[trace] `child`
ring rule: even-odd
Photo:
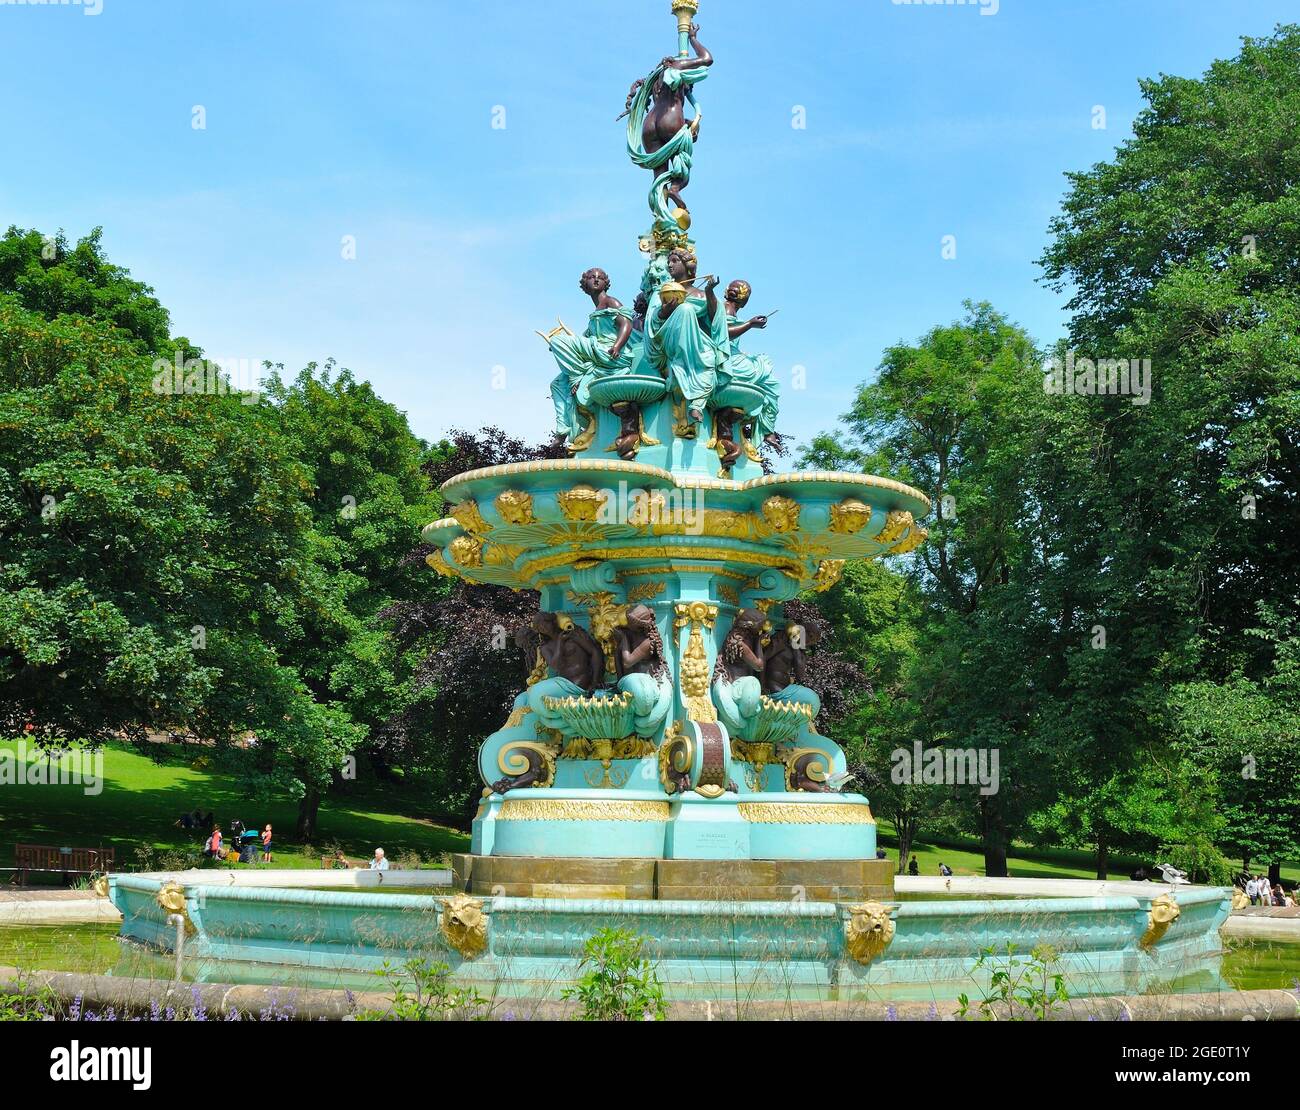
[[[272,826],[268,823],[265,827],[261,835],[263,850],[263,854],[262,863],[270,863],[272,860]]]

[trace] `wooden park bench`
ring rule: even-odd
[[[115,850],[111,848],[85,848],[52,846],[20,843],[15,845],[15,876],[20,883],[26,883],[28,872],[59,873],[66,882],[69,875],[81,875],[102,874],[112,869],[115,861]]]

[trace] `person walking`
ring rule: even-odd
[[[263,854],[262,859],[263,864],[272,862],[273,840],[272,831],[272,827],[269,822],[265,827],[261,835],[262,847]]]

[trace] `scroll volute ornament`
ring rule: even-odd
[[[1140,946],[1145,949],[1151,947],[1161,940],[1170,927],[1181,914],[1181,909],[1172,894],[1165,893],[1152,900],[1148,916],[1148,928],[1139,941]]]
[[[887,948],[895,935],[895,925],[886,906],[878,902],[868,902],[849,907],[849,919],[845,927],[846,933],[845,940],[847,953],[859,964],[868,965]]]
[[[443,939],[465,959],[472,959],[483,952],[487,945],[488,918],[483,909],[483,900],[461,893],[444,898],[442,913],[439,918],[439,928]]]

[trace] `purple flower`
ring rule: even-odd
[[[898,1012],[896,1006],[891,1003],[887,1007],[885,1021],[898,1021]]]
[[[83,1001],[82,995],[78,994],[73,1001],[69,1011],[69,1020],[76,1022],[81,1019],[81,1013]]]

